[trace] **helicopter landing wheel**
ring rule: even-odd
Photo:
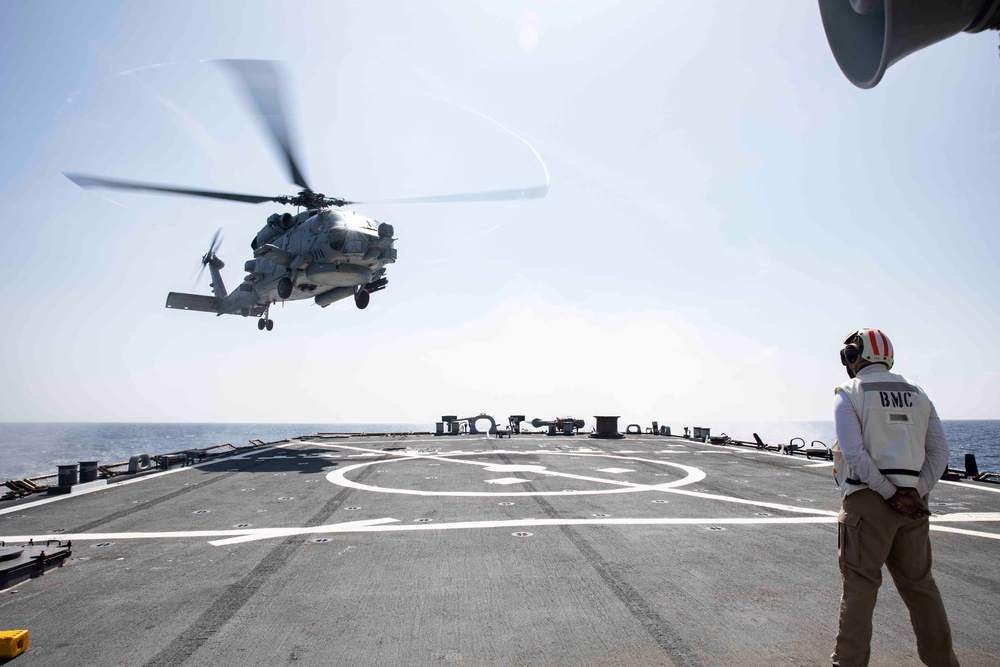
[[[370,301],[370,294],[367,290],[361,289],[357,294],[355,298],[357,309],[365,309],[368,305]]]
[[[258,320],[258,329],[263,331],[266,325],[266,320],[262,318]]]
[[[279,297],[283,300],[291,296],[293,285],[291,280],[286,276],[280,279],[277,285],[277,292]]]

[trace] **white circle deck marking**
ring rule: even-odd
[[[537,465],[498,464],[500,465],[490,465],[483,468],[486,472],[525,472],[544,473],[546,470],[545,466]]]
[[[585,456],[644,462],[677,469],[686,474],[681,479],[656,485],[640,484],[618,480],[559,472],[550,467],[538,465],[504,464],[484,463],[480,452],[456,452],[445,455],[423,455],[410,452],[398,454],[393,458],[355,464],[328,473],[326,479],[334,484],[359,490],[396,494],[426,496],[469,497],[573,495],[597,495],[673,489],[698,482],[705,478],[705,473],[697,468],[672,462],[608,454],[586,454]],[[481,466],[485,471],[500,472],[522,472],[539,474],[548,477],[561,477],[615,487],[608,489],[594,489],[547,491],[497,492],[475,491],[440,491],[417,489],[392,488],[360,483],[349,479],[346,474],[368,466],[411,461],[422,461],[428,459],[448,463]],[[530,455],[535,458],[539,455],[579,457],[561,452],[523,452],[498,450],[493,455],[518,456]],[[483,481],[491,485],[506,485],[531,482],[526,479],[509,477]],[[476,460],[462,460],[462,456],[475,456]]]

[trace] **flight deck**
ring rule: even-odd
[[[685,666],[828,665],[837,624],[840,584],[836,558],[839,497],[828,460],[647,433],[609,439],[536,433],[512,435],[316,435],[244,449],[232,455],[59,494],[0,503],[0,541],[69,552],[60,564],[0,592],[0,630],[28,629],[31,647],[10,662],[21,667],[59,664],[140,666],[261,664],[276,665],[568,665]],[[934,571],[950,617],[958,656],[965,667],[1000,665],[1000,633],[996,632],[1000,577],[1000,486],[961,480],[940,482],[931,496]],[[887,576],[875,614],[872,666],[920,665],[906,610]]]

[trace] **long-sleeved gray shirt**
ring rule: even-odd
[[[834,424],[839,445],[845,460],[860,481],[886,499],[892,498],[898,488],[880,472],[863,446],[861,422],[849,398],[841,391],[836,391],[834,403]],[[916,488],[921,497],[926,496],[946,470],[949,458],[949,449],[940,419],[932,402],[925,441],[925,459],[917,483]],[[874,364],[861,369],[858,373],[859,377],[871,370],[885,370],[881,364]]]

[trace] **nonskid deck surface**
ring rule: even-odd
[[[15,659],[18,666],[65,664],[132,666],[262,664],[331,665],[828,665],[840,602],[835,540],[839,499],[828,462],[668,437],[641,435],[619,440],[537,435],[506,437],[458,436],[308,438],[69,496],[0,505],[0,539],[8,544],[49,539],[72,540],[73,553],[64,566],[0,593],[0,629],[28,629],[31,648]],[[957,652],[964,666],[1000,665],[1000,637],[994,628],[1000,589],[1000,486],[941,482],[932,496],[935,573],[951,618]],[[887,577],[876,613],[873,665],[919,665],[905,608]]]

